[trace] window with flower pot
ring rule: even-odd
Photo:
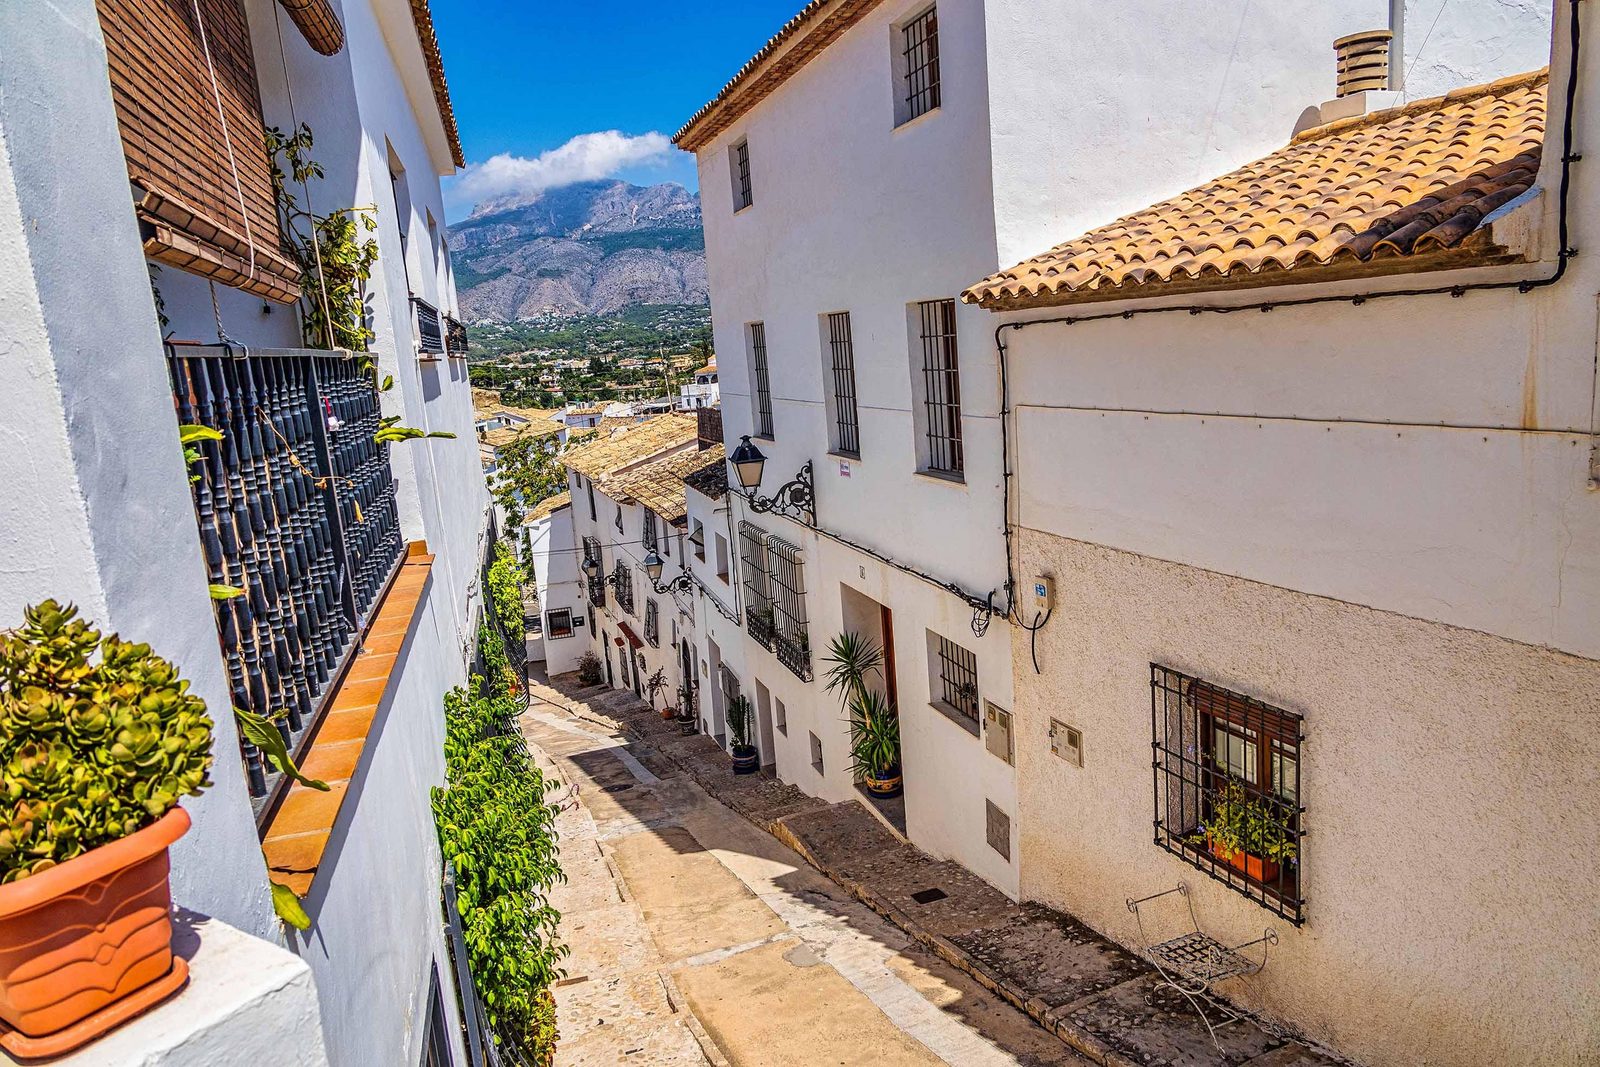
[[[1156,844],[1298,926],[1303,920],[1303,840],[1305,811],[1300,771],[1304,740],[1300,715],[1163,666],[1151,664]]]

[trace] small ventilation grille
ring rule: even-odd
[[[1011,821],[1008,815],[1000,809],[991,801],[986,800],[986,824],[988,845],[1009,862],[1011,858]]]
[[[1393,33],[1388,30],[1372,30],[1349,35],[1334,41],[1337,60],[1337,96],[1341,98],[1365,91],[1381,91],[1390,89],[1390,52]]]

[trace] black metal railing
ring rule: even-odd
[[[776,629],[768,647],[775,653],[782,664],[803,680],[811,681],[812,673],[806,610],[803,557],[799,547],[781,538],[769,537],[767,541],[768,589],[771,600],[771,616]]]
[[[169,368],[178,422],[219,430],[222,439],[194,444],[198,457],[188,467],[202,550],[211,585],[242,590],[243,594],[213,601],[233,705],[275,721],[292,752],[309,733],[366,628],[377,602],[402,561],[403,549],[388,449],[373,439],[380,426],[379,395],[364,357],[345,353],[168,346]],[[253,745],[241,741],[248,785],[261,810],[281,779]]]
[[[1155,844],[1298,926],[1304,921],[1303,872],[1306,812],[1300,769],[1305,740],[1299,715],[1158,664],[1151,664]]]
[[[442,321],[438,309],[421,297],[411,296],[411,302],[414,309],[416,320],[417,340],[420,350],[424,355],[435,354],[443,354],[446,350]]]
[[[614,563],[612,582],[615,599],[619,607],[629,615],[636,615],[633,583],[631,569],[619,559]]]
[[[469,348],[469,339],[467,329],[463,323],[451,316],[444,316],[444,328],[446,349],[450,358],[466,358]]]
[[[798,635],[792,636],[776,633],[770,647],[780,662],[799,678],[805,681],[812,681],[812,660],[808,634],[802,630]]]
[[[751,606],[746,613],[747,631],[755,642],[770,651],[775,649],[777,629],[771,606]]]
[[[658,607],[654,599],[647,600],[643,628],[644,632],[643,638],[650,646],[660,648],[660,635]]]

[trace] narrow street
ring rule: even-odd
[[[566,977],[555,989],[561,1034],[556,1063],[562,1066],[624,1064],[844,1065],[957,1064],[967,1067],[1088,1063],[1063,1043],[905,937],[774,840],[682,776],[648,769],[620,740],[565,709],[536,700],[521,721],[535,756],[561,787],[551,795],[563,805],[558,824],[567,883],[553,894],[563,915],[561,934],[571,948]]]

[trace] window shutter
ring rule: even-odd
[[[146,256],[282,304],[300,296],[300,270],[283,253],[253,54],[242,0],[98,0],[97,6],[105,43],[112,91]]]

